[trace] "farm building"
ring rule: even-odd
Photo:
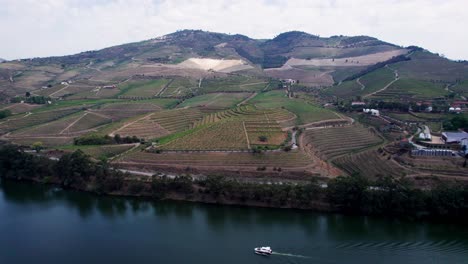
[[[416,149],[418,150],[413,150],[411,151],[411,155],[416,156],[455,156],[455,154],[454,152],[450,150],[438,149]]]
[[[432,138],[429,127],[427,126],[423,126],[423,131],[419,134],[419,138],[423,139],[424,140],[430,140],[428,141],[432,140]]]
[[[353,102],[352,101],[351,106],[363,106],[367,104],[364,102]]]
[[[468,138],[468,133],[464,132],[443,132],[442,134],[442,138],[445,143],[448,144],[455,143],[459,143],[463,140]]]
[[[363,112],[366,113],[370,114],[374,116],[380,116],[380,114],[379,110],[373,109],[363,109]]]
[[[290,84],[288,85],[296,84],[297,82],[296,80],[290,79],[281,79],[281,82],[283,83]]]

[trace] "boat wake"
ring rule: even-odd
[[[291,257],[304,258],[310,258],[309,256],[299,255],[286,253],[276,252],[274,252],[273,250],[272,255],[278,255]]]

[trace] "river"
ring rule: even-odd
[[[103,197],[35,184],[4,181],[0,183],[0,263],[81,263],[152,263],[307,263],[458,263],[468,263],[468,226],[419,222],[400,221],[392,219],[317,213],[295,210],[238,207],[167,201],[153,202],[127,198]],[[253,255],[253,248],[257,246],[272,246],[274,254],[268,257]]]

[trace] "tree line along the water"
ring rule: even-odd
[[[328,181],[326,189],[314,180],[301,184],[294,183],[268,184],[240,181],[220,176],[210,176],[195,180],[188,176],[181,176],[173,178],[157,176],[142,178],[135,177],[114,169],[105,161],[96,162],[80,150],[63,155],[59,160],[55,160],[23,152],[15,146],[9,144],[0,146],[0,177],[5,179],[24,180],[57,184],[65,187],[102,194],[141,196],[151,197],[155,199],[170,199],[174,198],[190,200],[247,205],[254,205],[335,211],[352,214],[380,215],[409,218],[436,218],[451,221],[468,220],[468,186],[458,185],[441,182],[438,186],[429,190],[422,190],[415,187],[411,181],[406,178],[383,177],[372,181],[359,175],[341,176]]]

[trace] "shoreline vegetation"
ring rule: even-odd
[[[451,183],[443,183],[431,190],[417,189],[408,179],[387,176],[371,181],[359,175],[342,176],[329,180],[326,189],[315,180],[302,184],[285,183],[268,184],[245,182],[221,176],[207,176],[201,179],[194,179],[187,175],[170,178],[164,176],[138,177],[113,169],[105,160],[96,162],[80,150],[64,155],[58,160],[51,160],[46,157],[26,153],[13,144],[0,145],[0,178],[7,179],[59,185],[60,187],[104,195],[142,197],[159,200],[177,200],[232,205],[303,209],[324,212],[386,216],[413,219],[435,219],[453,222],[460,222],[468,220],[468,187]]]

